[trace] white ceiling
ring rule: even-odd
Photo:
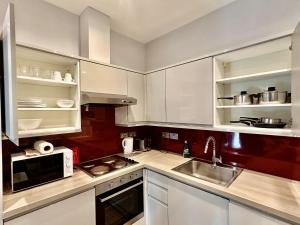
[[[236,0],[44,0],[59,7],[67,10],[78,15],[87,7],[90,6],[110,16],[111,20],[111,29],[141,42],[146,43],[181,26],[186,24]]]

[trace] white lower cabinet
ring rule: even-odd
[[[32,212],[9,221],[5,222],[4,225],[66,225],[96,225],[95,208],[95,193],[94,189],[88,191],[58,202],[38,210]]]
[[[146,225],[291,225],[291,224],[254,209],[235,203],[218,196],[174,180],[155,172],[146,169],[145,176],[145,209]]]
[[[148,196],[148,212],[150,216],[148,222],[149,222],[148,225],[168,225],[168,206],[161,202],[150,196]]]
[[[178,182],[160,174],[147,170],[146,177],[146,211],[147,225],[224,225],[228,225],[228,205],[229,201],[220,197],[203,191],[185,184]]]
[[[230,202],[229,207],[229,225],[289,225],[289,223],[284,222],[256,210],[248,208],[248,207],[238,204]]]
[[[169,178],[160,174],[153,172],[147,169],[144,177],[146,182],[145,189],[145,209],[146,225],[169,225],[168,218],[168,184]]]
[[[168,198],[168,204],[169,224],[172,225],[228,225],[228,200],[201,190],[179,182],[169,179]]]

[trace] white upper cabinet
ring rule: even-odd
[[[170,179],[169,181],[168,196],[168,204],[169,224],[172,225],[228,225],[228,200],[187,185]]]
[[[292,128],[295,134],[299,136],[300,134],[300,87],[299,89],[300,81],[300,23],[299,23],[296,28],[292,36],[292,75],[291,86],[292,94],[293,100],[292,98],[293,103],[292,112],[293,123],[293,127]]]
[[[121,125],[127,125],[131,123],[136,123],[141,122],[146,120],[145,109],[145,84],[146,80],[145,75],[140,74],[128,71],[127,73],[128,97],[132,97],[137,99],[137,104],[128,106],[116,107],[115,112],[116,112],[115,116],[115,120],[116,124]]]
[[[132,97],[137,99],[137,104],[135,105],[128,106],[128,122],[138,122],[145,121],[145,76],[143,75],[131,72],[128,72],[128,97]]]
[[[18,145],[18,138],[77,132],[80,132],[81,128],[80,108],[79,61],[76,59],[60,55],[30,47],[16,45],[15,39],[14,22],[14,9],[13,4],[10,4],[4,21],[3,30],[3,46],[4,74],[5,106],[5,133],[11,141]],[[69,107],[62,106],[56,102],[67,99],[73,101],[73,105]],[[53,76],[53,71],[57,71],[61,75],[55,80]],[[69,80],[62,79],[66,73],[69,73]]]
[[[3,49],[4,76],[5,114],[6,134],[12,142],[18,145],[18,126],[16,117],[17,112],[16,95],[16,55],[15,57],[16,52],[15,25],[14,12],[14,8],[12,3],[10,3],[6,12],[2,29]]]
[[[127,94],[127,71],[112,67],[104,65],[89,62],[85,61],[81,61],[80,64],[82,77],[81,75],[81,92],[91,92],[105,94],[123,95],[126,96]]]
[[[212,58],[207,58],[175,67],[166,70],[166,100],[167,122],[176,123],[200,124],[211,125],[213,122],[213,74],[212,67],[213,69]]]
[[[268,215],[241,205],[234,203],[230,202],[229,207],[229,225],[289,225],[289,223],[284,222],[272,217]]]
[[[165,70],[164,70],[152,73],[146,75],[146,85],[147,83],[146,92],[146,115],[147,121],[154,122],[166,122],[166,92],[165,94],[166,83]]]

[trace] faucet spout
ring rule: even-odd
[[[205,148],[204,149],[204,153],[207,154],[210,142],[212,142],[213,148],[213,154],[212,158],[213,166],[216,166],[217,163],[222,163],[222,157],[220,156],[221,157],[216,157],[216,141],[214,137],[213,136],[209,136],[206,142]]]

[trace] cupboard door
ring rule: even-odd
[[[292,110],[293,130],[295,134],[296,135],[300,135],[300,116],[299,118],[300,110],[300,91],[299,87],[300,81],[300,23],[299,23],[296,28],[293,34],[292,35],[292,70],[291,85],[292,101],[293,107],[292,105]]]
[[[166,107],[165,78],[165,70],[161,70],[163,71],[160,71],[149,74],[146,75],[147,93],[147,99],[146,101],[147,105],[146,109],[147,113],[147,121],[160,122],[166,122],[166,110],[165,105]]]
[[[153,198],[150,196],[148,196],[148,214],[149,212],[148,221],[148,225],[168,225],[168,207],[164,204],[154,198]],[[172,224],[171,222],[170,224]]]
[[[200,60],[182,65],[171,68],[166,70],[166,100],[167,122],[176,123],[200,124],[211,125],[213,122],[213,71],[212,58],[205,58],[207,59]]]
[[[17,106],[16,101],[16,47],[15,32],[14,9],[14,4],[10,3],[6,12],[2,29],[3,49],[3,54],[4,76],[4,95],[5,102],[4,100],[5,105],[4,110],[5,108],[5,132],[9,139],[18,146],[19,141],[18,136]]]
[[[106,94],[127,95],[127,71],[115,68],[112,67],[84,61],[81,61],[81,91],[86,92],[90,92]]]
[[[96,225],[95,204],[95,192],[93,188],[92,190],[79,194],[75,196],[58,202],[49,206],[43,208],[24,215],[17,218],[4,223],[4,225],[65,225],[69,224],[78,225]]]
[[[128,72],[128,95],[129,97],[133,97],[137,99],[137,103],[136,105],[128,106],[128,122],[138,122],[145,121],[145,76],[143,75],[131,72]]]
[[[260,212],[238,204],[230,202],[229,207],[229,225],[242,225],[240,224],[247,225],[288,225],[288,223],[283,222]],[[249,219],[244,219],[247,218]]]
[[[184,184],[170,179],[169,181],[168,196],[169,223],[172,225],[213,225],[228,225],[228,200],[193,187]]]

